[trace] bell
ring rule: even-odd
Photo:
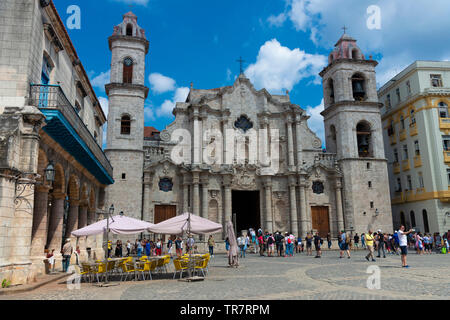
[[[353,82],[353,91],[356,93],[364,93],[364,91],[363,86],[361,81],[357,81]]]

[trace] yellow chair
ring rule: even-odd
[[[140,261],[144,261],[148,260],[148,257],[147,256],[143,256],[139,258]]]
[[[94,275],[97,279],[97,282],[99,282],[99,274],[104,276],[106,271],[106,264],[104,263],[97,263],[97,264],[93,266],[92,271],[93,277]]]
[[[180,272],[180,280],[182,277],[183,271],[188,269],[188,262],[183,259],[174,259],[173,262],[175,270],[173,279],[175,279],[177,272]]]
[[[205,277],[205,273],[204,271],[207,267],[208,263],[208,259],[207,258],[203,258],[195,261],[195,265],[194,269],[195,271],[200,270],[202,272],[203,276],[204,277]]]
[[[92,277],[91,270],[91,266],[87,263],[82,263],[81,266],[79,274],[80,274],[82,280],[83,276],[89,280],[90,283],[91,281],[91,275]]]
[[[156,262],[157,260],[157,266],[156,267],[159,273],[161,273],[163,268],[164,268],[164,258],[159,258],[158,260],[155,259]]]
[[[133,262],[126,261],[123,265],[122,263],[122,277],[124,273],[125,274],[125,278],[124,281],[127,279],[129,274],[133,273],[136,280],[136,270],[135,266]],[[122,278],[121,276],[121,280],[122,282]]]
[[[145,281],[145,272],[150,270],[150,263],[147,261],[137,261],[136,266],[136,272],[140,273],[141,274],[144,281]]]
[[[170,255],[166,255],[164,256],[163,257],[164,260],[163,265],[164,269],[165,268],[167,274],[168,270],[167,267],[170,263],[171,259]]]

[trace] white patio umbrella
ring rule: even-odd
[[[99,234],[101,234],[107,231],[107,227],[112,234],[135,234],[143,232],[150,228],[154,226],[154,224],[143,221],[129,217],[125,216],[117,215],[109,219],[109,227],[107,219],[102,220],[72,232],[72,235],[77,237],[88,236]]]
[[[222,225],[201,217],[188,213],[184,213],[184,214],[174,217],[159,223],[148,228],[148,230],[156,234],[164,234],[177,235],[185,233],[198,235],[209,234],[217,233],[222,231]]]

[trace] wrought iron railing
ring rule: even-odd
[[[106,156],[96,140],[86,126],[74,107],[70,102],[59,85],[43,85],[31,84],[30,89],[30,104],[41,109],[59,110],[85,143],[97,159],[112,178],[113,169]]]

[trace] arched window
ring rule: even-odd
[[[77,100],[76,102],[75,100],[75,111],[79,114],[81,113],[79,112],[83,109],[82,108]]]
[[[424,209],[422,213],[423,213],[424,228],[424,232],[427,233],[429,233],[430,232],[428,218],[427,213],[428,212]]]
[[[369,123],[362,121],[363,122],[359,122],[356,128],[357,134],[357,139],[358,151],[359,157],[372,157],[371,136],[371,129]]]
[[[440,118],[447,118],[449,117],[448,112],[448,107],[446,103],[442,102],[441,102],[438,104],[439,108],[439,112]]]
[[[331,77],[328,81],[328,91],[330,99],[330,103],[334,103],[335,101],[334,86],[334,82],[332,78]]]
[[[359,59],[359,53],[357,49],[356,48],[352,50],[352,59],[357,60]]]
[[[129,36],[133,36],[133,26],[132,24],[128,24],[126,28],[126,35]]]
[[[129,58],[124,59],[123,68],[123,83],[127,83],[130,84],[132,83],[133,75],[133,67],[134,63],[132,59],[128,57]]]
[[[357,101],[364,101],[366,97],[365,86],[365,81],[364,77],[360,74],[356,74],[352,76],[352,82],[353,98]]]
[[[331,125],[329,131],[329,137],[332,138],[328,140],[327,143],[327,148],[329,152],[336,153],[337,151],[337,142],[336,129],[334,125]]]
[[[400,215],[401,225],[406,226],[406,221],[404,212],[402,211],[401,213],[400,211]]]
[[[411,211],[410,214],[411,220],[411,224],[412,228],[416,227],[416,224],[415,215],[414,211]]]
[[[123,115],[121,119],[121,134],[126,135],[130,135],[131,131],[131,121],[130,116],[126,115]]]

